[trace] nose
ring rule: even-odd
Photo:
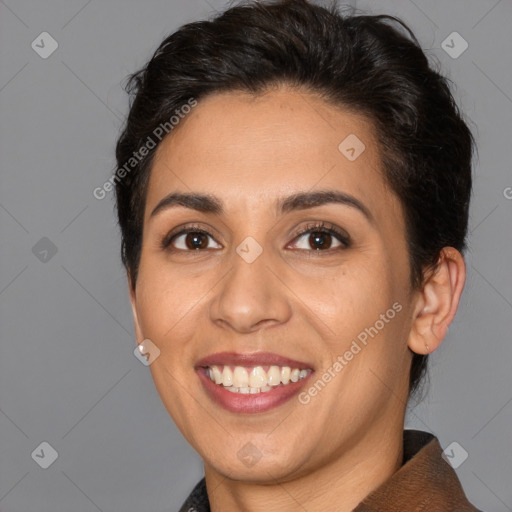
[[[292,310],[286,288],[280,280],[276,278],[277,269],[272,269],[270,260],[264,250],[256,260],[248,262],[237,253],[233,253],[233,263],[231,268],[216,288],[217,293],[213,298],[209,309],[211,321],[219,326],[231,329],[240,333],[250,333],[269,326],[285,323],[289,320]]]

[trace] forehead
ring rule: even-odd
[[[146,216],[162,197],[172,191],[209,193],[218,196],[235,211],[294,193],[319,188],[334,188],[353,195],[383,211],[396,199],[386,185],[383,175],[378,139],[373,124],[362,115],[335,107],[308,93],[287,89],[278,89],[258,96],[237,92],[214,94],[202,100],[159,145],[152,168],[146,204]]]

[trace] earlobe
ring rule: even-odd
[[[135,287],[132,286],[132,282],[129,273],[127,272],[128,285],[129,291],[129,297],[132,310],[133,319],[134,323],[134,328],[136,339],[138,344],[142,342],[144,339],[140,325],[137,312],[137,308],[136,293]]]
[[[465,281],[466,272],[464,260],[460,252],[451,247],[444,247],[441,252],[436,268],[426,276],[422,289],[418,292],[414,316],[408,343],[409,348],[414,352],[420,354],[427,354],[436,350],[440,345],[446,335],[448,328],[456,313]]]

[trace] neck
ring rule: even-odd
[[[219,473],[211,466],[205,464],[205,479],[212,512],[222,512],[228,510],[237,510],[245,512],[296,512],[302,508],[310,512],[350,512],[370,493],[382,484],[401,467],[403,454],[403,435],[401,425],[399,429],[369,432],[358,440],[353,447],[335,456],[310,472],[294,479],[289,474],[275,480],[272,476],[272,468],[268,469],[269,479],[266,483],[257,483],[233,480]]]

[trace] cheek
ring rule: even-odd
[[[368,255],[366,261],[360,261],[358,265],[347,265],[338,272],[314,281],[306,279],[296,283],[298,296],[306,298],[304,312],[308,314],[316,330],[322,334],[323,348],[329,357],[327,365],[339,360],[344,367],[338,374],[343,376],[333,388],[338,387],[360,391],[359,401],[363,404],[373,394],[377,396],[379,391],[385,391],[378,379],[382,378],[393,387],[395,382],[407,374],[408,357],[407,344],[407,301],[406,288],[402,280],[406,279],[399,269],[393,267],[382,253],[380,257],[374,254]],[[355,395],[346,397],[350,404]]]
[[[162,262],[147,262],[141,261],[137,285],[137,309],[139,321],[144,336],[153,340],[163,350],[171,341],[174,349],[179,347],[179,341],[185,334],[184,330],[192,330],[197,323],[193,320],[200,308],[201,298],[206,294],[203,290],[205,283],[202,277],[184,276],[178,272],[173,272]]]
[[[321,275],[296,278],[293,286],[298,295],[313,313],[330,328],[328,338],[356,336],[363,329],[372,325],[379,319],[379,315],[385,313],[398,298],[389,271],[382,259],[372,255],[357,261],[351,261],[341,265],[339,269],[329,269],[328,273]]]

